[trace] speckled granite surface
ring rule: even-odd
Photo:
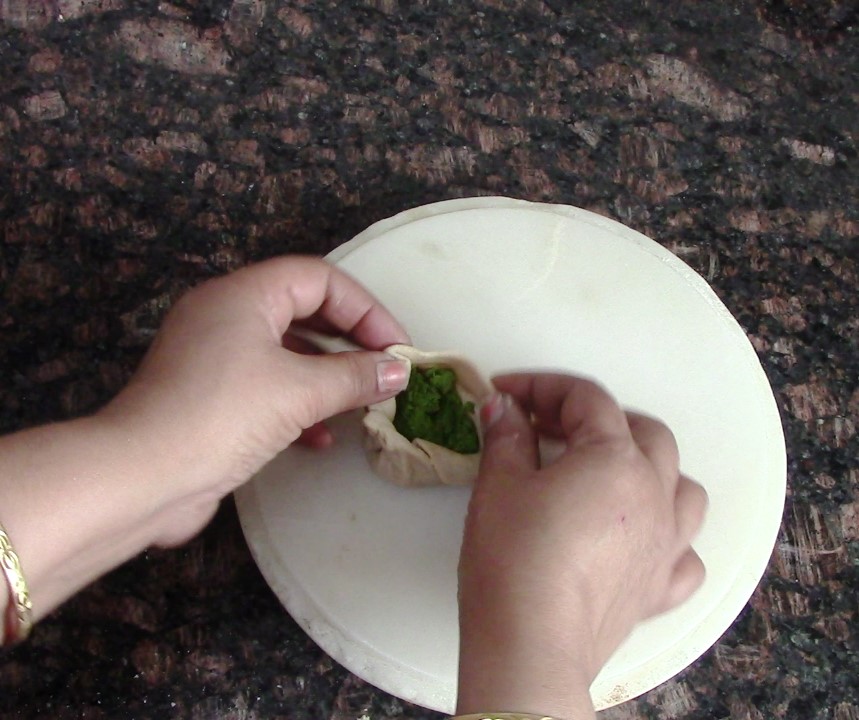
[[[604,713],[609,719],[859,719],[859,294],[859,157],[859,13],[854,2],[588,2],[493,0],[467,2],[212,0],[1,0],[0,25],[0,431],[84,413],[110,397],[129,376],[171,299],[197,280],[279,252],[326,252],[375,220],[432,200],[487,193],[580,205],[617,219],[659,240],[707,278],[750,335],[771,381],[782,413],[789,452],[789,499],[771,567],[745,612],[721,641],[687,671],[639,699]],[[346,672],[317,648],[287,616],[255,569],[229,501],[204,535],[179,551],[148,553],[105,578],[41,624],[28,644],[0,656],[0,716],[28,718],[435,718],[439,715],[388,697]]]

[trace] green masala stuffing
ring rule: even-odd
[[[419,368],[413,367],[407,388],[396,396],[396,411],[393,423],[398,432],[409,440],[420,438],[463,454],[473,454],[479,451],[478,431],[473,418],[475,408],[473,402],[463,402],[456,388],[456,375],[453,370],[441,367]]]

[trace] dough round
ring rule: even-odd
[[[363,422],[366,432],[366,446],[368,460],[377,474],[398,485],[409,487],[444,484],[449,485],[467,485],[472,483],[478,472],[481,453],[462,454],[422,439],[410,441],[398,432],[393,424],[396,408],[396,398],[369,406]],[[473,402],[478,406],[493,392],[492,386],[471,362],[455,352],[426,352],[407,345],[394,345],[385,349],[388,354],[407,361],[410,367],[448,367],[457,374],[457,389],[463,400]]]

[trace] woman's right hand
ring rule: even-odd
[[[624,412],[610,395],[590,381],[557,374],[518,374],[495,378],[498,393],[481,410],[486,431],[482,464],[469,507],[460,564],[460,618],[461,634],[458,712],[531,712],[572,719],[593,716],[588,689],[602,666],[639,621],[677,606],[701,586],[705,573],[703,563],[690,544],[703,522],[708,497],[703,487],[680,474],[677,446],[671,431],[655,419]],[[540,468],[538,434],[566,442],[560,457]]]

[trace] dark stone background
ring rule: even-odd
[[[285,252],[325,253],[372,222],[412,206],[450,197],[497,194],[576,205],[613,217],[657,239],[706,277],[748,333],[772,382],[782,414],[789,452],[789,501],[770,569],[746,610],[723,639],[688,670],[640,699],[606,712],[605,718],[859,719],[857,616],[859,605],[859,299],[859,180],[856,169],[859,120],[859,11],[854,1],[658,2],[526,0],[314,2],[310,0],[0,0],[0,432],[92,411],[119,389],[132,371],[171,301],[192,283],[251,261]],[[98,582],[41,623],[28,643],[0,657],[0,716],[28,718],[437,718],[371,688],[329,659],[290,620],[258,574],[242,539],[231,501],[202,536],[179,551],[147,553]]]

